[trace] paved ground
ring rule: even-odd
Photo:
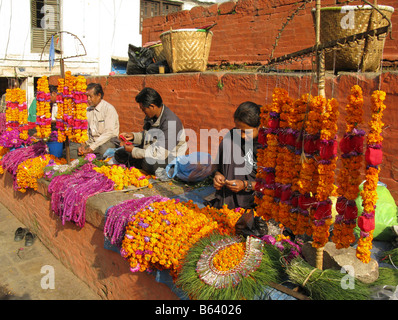
[[[11,212],[0,203],[0,300],[100,300],[100,297],[93,292],[87,285],[78,278],[69,270],[63,266],[37,238],[32,247],[25,247],[25,240],[18,242],[13,241],[15,232],[18,227],[25,227]]]

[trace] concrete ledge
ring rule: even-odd
[[[103,299],[118,300],[155,300],[160,299],[164,300],[179,299],[167,285],[156,282],[154,276],[144,273],[131,273],[127,262],[117,253],[110,250],[104,249],[104,242],[103,227],[105,221],[104,217],[106,209],[125,200],[134,198],[134,192],[118,192],[99,194],[88,199],[86,206],[86,224],[82,229],[70,222],[66,222],[63,226],[59,217],[51,213],[50,196],[47,191],[49,183],[41,178],[39,182],[39,187],[37,191],[28,189],[26,193],[22,193],[13,189],[13,176],[6,171],[0,178],[0,202],[12,212],[14,216],[34,232],[45,246],[69,269]],[[183,192],[183,187],[169,187],[168,182],[159,182],[151,189],[146,188],[135,191],[146,196],[161,194],[168,197],[172,197]]]

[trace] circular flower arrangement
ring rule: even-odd
[[[250,300],[262,292],[264,286],[267,286],[271,281],[276,282],[280,281],[281,269],[281,264],[279,263],[280,253],[276,247],[266,244],[260,239],[252,237],[247,237],[246,241],[242,238],[238,237],[222,235],[218,233],[214,233],[199,240],[191,249],[184,260],[182,269],[177,278],[176,285],[186,293],[190,299],[199,300],[235,300],[246,299]]]

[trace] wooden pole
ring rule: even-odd
[[[325,97],[325,74],[324,55],[322,51],[317,50],[317,69],[318,91],[318,95]],[[316,44],[317,48],[321,44],[320,37],[320,33],[321,19],[320,15],[321,7],[321,0],[316,0],[316,13],[315,11],[316,17]],[[324,247],[320,248],[317,248],[316,253],[316,268],[323,270],[323,255]]]
[[[325,96],[325,65],[324,56],[323,52],[318,50],[317,53],[317,69],[318,91],[318,95],[323,96]],[[316,44],[317,48],[321,43],[320,36],[321,16],[320,18],[321,4],[321,0],[316,0],[316,9],[315,16],[316,26],[315,24],[316,32]]]

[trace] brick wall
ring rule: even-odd
[[[143,43],[159,40],[160,33],[171,29],[192,28],[217,23],[213,30],[213,39],[208,64],[219,65],[223,63],[238,64],[264,64],[270,56],[274,44],[280,28],[287,18],[298,6],[295,0],[240,0],[216,4],[209,7],[195,7],[190,10],[181,11],[164,16],[155,17],[144,20],[143,25],[142,39]],[[315,45],[315,34],[311,9],[315,7],[315,0],[306,5],[306,10],[300,11],[284,30],[274,53],[273,57],[277,57]],[[392,61],[398,59],[398,33],[397,28],[393,28],[392,35],[393,39],[387,38],[384,51],[384,59]],[[286,67],[292,69],[308,69],[310,65],[308,58],[302,63],[295,63]],[[398,8],[398,0],[386,0],[378,3]],[[324,0],[321,7],[335,6],[337,0]],[[395,11],[392,18],[392,25],[396,26],[398,22],[398,15]],[[362,1],[354,1],[349,4],[362,4]]]
[[[181,119],[185,128],[193,131],[199,138],[201,129],[215,129],[213,136],[225,129],[233,127],[233,113],[239,104],[249,100],[262,105],[271,102],[273,89],[278,86],[287,89],[293,98],[298,98],[299,95],[310,91],[312,79],[310,74],[275,74],[223,72],[207,72],[203,73],[189,73],[158,75],[146,75],[103,77],[89,77],[87,82],[100,82],[104,88],[105,99],[116,107],[120,118],[120,132],[141,130],[144,115],[135,102],[134,97],[144,86],[154,87],[162,96],[165,104],[171,108]],[[392,72],[383,74],[380,81],[380,75],[375,73],[355,73],[340,75],[336,77],[329,74],[326,78],[326,97],[336,97],[340,105],[340,136],[345,131],[344,117],[346,100],[351,86],[358,83],[363,89],[365,98],[365,125],[370,118],[369,105],[369,99],[372,91],[378,89],[380,84],[382,90],[387,91],[384,137],[384,156],[380,180],[387,184],[398,204],[398,197],[398,144],[396,143],[398,136],[398,73]],[[210,139],[190,139],[188,143],[191,153],[196,150],[216,154],[218,143],[211,144]],[[311,93],[317,95],[315,84]]]

